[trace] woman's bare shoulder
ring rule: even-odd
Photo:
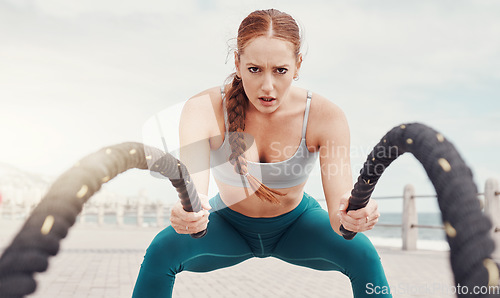
[[[335,137],[342,136],[344,137],[349,135],[349,129],[346,116],[341,108],[331,100],[317,93],[313,93],[309,115],[308,134],[309,132],[315,144],[321,143],[321,140],[327,137]]]
[[[181,118],[181,123],[185,125],[189,123],[194,123],[199,127],[199,123],[204,123],[203,127],[207,130],[210,135],[218,133],[221,125],[224,125],[222,106],[222,97],[220,91],[220,87],[213,87],[197,94],[188,99],[183,108]]]
[[[310,115],[313,117],[320,117],[324,118],[325,117],[330,119],[344,116],[342,109],[336,104],[332,101],[325,97],[317,93],[313,93],[311,102]]]
[[[332,101],[318,93],[312,92],[312,97],[309,115],[313,117],[318,116],[318,117],[329,116],[333,116],[343,114],[341,108]],[[303,88],[297,87],[293,87],[296,95],[296,99],[299,103],[304,100],[308,91],[308,90]]]

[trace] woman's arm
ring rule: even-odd
[[[179,127],[180,159],[186,166],[195,184],[198,193],[206,195],[208,194],[210,167],[210,161],[209,157],[210,151],[210,142],[209,144],[210,133],[209,116],[214,114],[209,95],[207,94],[200,94],[188,100],[184,106],[181,115]],[[215,119],[210,120],[215,122]]]
[[[184,211],[179,201],[171,210],[171,223],[176,232],[180,234],[190,234],[205,230],[208,224],[208,211],[211,207],[208,203],[208,192],[210,168],[210,145],[209,141],[211,130],[210,121],[215,121],[214,113],[209,94],[205,93],[201,93],[187,101],[182,110],[179,127],[180,151],[180,160],[187,168],[201,200],[203,210],[197,213]],[[211,115],[213,119],[209,119]]]
[[[313,119],[321,119],[316,126],[315,133],[319,141],[321,174],[323,187],[329,215],[332,228],[341,236],[339,229],[342,223],[346,229],[357,232],[361,232],[373,228],[379,217],[377,203],[373,200],[364,208],[354,211],[345,212],[348,205],[348,199],[353,186],[350,158],[350,132],[346,117],[342,110],[336,105],[324,98],[316,96],[319,100],[312,101],[317,105],[314,110],[317,115],[313,116]],[[368,216],[369,220],[365,220]]]

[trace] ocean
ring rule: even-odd
[[[388,227],[375,225],[373,230],[364,233],[368,236],[387,238],[401,238],[402,234],[402,227]],[[446,241],[445,233],[443,229],[431,228],[420,228],[418,230],[418,239],[425,240],[441,240]],[[418,213],[418,225],[435,226],[442,226],[441,213]],[[402,213],[381,213],[378,224],[402,224]]]

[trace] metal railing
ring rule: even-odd
[[[418,228],[427,229],[445,229],[444,225],[430,225],[418,224],[418,215],[415,201],[419,198],[436,198],[436,195],[416,195],[414,187],[410,184],[406,185],[402,196],[388,196],[372,197],[376,200],[397,199],[403,199],[402,224],[393,224],[379,223],[374,227],[385,227],[402,228],[402,250],[415,250],[417,247],[418,233]],[[485,214],[489,217],[492,222],[492,236],[496,243],[497,248],[494,254],[495,258],[500,258],[500,189],[498,180],[491,178],[486,181],[483,193],[477,193],[478,198],[485,197],[480,202]]]

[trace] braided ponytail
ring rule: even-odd
[[[262,200],[277,204],[280,201],[276,198],[276,194],[282,196],[286,194],[269,188],[248,172],[247,161],[244,154],[247,148],[244,140],[245,120],[245,115],[248,104],[248,99],[244,91],[242,81],[233,73],[233,79],[226,94],[227,104],[226,104],[229,126],[228,131],[230,132],[229,137],[229,142],[232,153],[229,158],[229,162],[234,166],[235,173],[245,176],[250,186],[257,196]]]

